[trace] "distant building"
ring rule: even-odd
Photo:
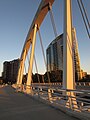
[[[2,76],[5,83],[12,82],[10,83],[16,82],[18,72],[19,64],[19,59],[14,59],[16,60],[9,61],[5,61],[3,64],[3,71]]]
[[[81,78],[84,79],[87,77],[87,72],[84,72],[82,69],[81,72]]]
[[[63,72],[63,34],[59,35],[59,36],[55,38],[56,39],[52,41],[49,45],[46,51],[47,61],[47,71],[49,72],[58,70],[62,70]],[[76,38],[76,32],[74,27],[72,31],[73,35],[72,38],[73,36],[73,52],[74,64],[75,76],[75,80],[80,80],[81,78],[80,62],[80,61],[78,49],[78,44]]]
[[[82,76],[81,78],[81,73],[80,62],[80,58],[79,54],[78,45],[76,34],[76,31],[74,27],[72,30],[73,35],[72,33],[73,43],[73,51],[74,55],[73,53],[74,57],[74,64],[75,72],[75,76],[76,80],[81,80]]]
[[[2,76],[5,83],[7,83],[7,81],[10,81],[11,77],[10,79],[11,69],[10,62],[6,61],[3,63],[3,72]]]
[[[63,70],[63,34],[60,35],[56,38],[54,38],[56,39],[52,41],[49,45],[46,51],[47,61],[47,71],[51,72],[49,71]]]
[[[3,80],[1,76],[0,79],[0,85],[3,84]]]

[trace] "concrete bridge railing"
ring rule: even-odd
[[[28,94],[35,96],[36,96],[49,102],[55,104],[59,105],[72,110],[75,111],[84,112],[82,111],[89,113],[90,111],[90,90],[68,90],[56,88],[52,88],[49,86],[39,86],[31,85],[33,86],[28,86],[28,88],[30,91]],[[17,88],[16,89],[18,91],[22,92],[27,93],[27,87],[26,85],[22,85],[22,88],[21,86]],[[14,85],[13,85],[15,89],[16,86]]]

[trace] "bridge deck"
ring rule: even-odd
[[[43,103],[40,103],[40,102],[29,97],[21,93],[16,93],[12,87],[8,86],[1,88],[0,89],[0,120],[61,120],[59,119],[64,120],[77,120],[77,119],[67,115],[67,114],[64,113],[49,106]]]

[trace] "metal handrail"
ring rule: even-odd
[[[40,86],[30,85],[32,86],[27,86],[31,89],[32,89],[33,94],[31,95],[34,95],[35,97],[35,95],[40,98],[52,103],[52,104],[55,103],[53,104],[58,104],[59,106],[63,106],[65,109],[65,107],[70,109],[74,111],[78,111],[76,110],[81,111],[90,112],[90,97],[89,99],[90,95],[90,90],[76,90],[64,89],[60,89],[54,88],[47,86]],[[24,88],[20,90],[24,92],[25,92],[27,87],[26,85],[22,85],[23,87],[21,88]],[[17,90],[20,89],[19,87]],[[85,98],[83,97],[88,96]]]

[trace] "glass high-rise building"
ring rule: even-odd
[[[60,35],[53,40],[49,45],[46,51],[47,61],[47,71],[49,72],[58,70],[62,70],[63,72],[63,34]],[[73,41],[73,52],[74,64],[73,65],[75,73],[75,80],[80,80],[81,78],[80,62],[80,61],[78,49],[78,45],[77,41],[75,28],[72,29],[73,37],[72,35]]]

